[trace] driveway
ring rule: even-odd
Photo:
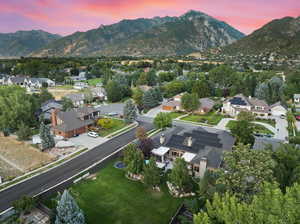
[[[300,121],[296,121],[296,125],[297,131],[299,131],[300,133]]]
[[[166,111],[162,109],[162,105],[159,106],[154,108],[153,108],[150,110],[145,114],[143,116],[149,117],[153,118],[156,117],[157,114],[161,112],[169,112],[171,111]]]
[[[111,112],[116,112],[120,115],[123,115],[123,109],[125,104],[123,103],[111,103],[113,104],[99,105],[94,107],[98,109],[100,108],[100,114],[102,115],[106,115]]]
[[[223,130],[227,130],[226,128],[226,124],[227,125],[229,121],[234,120],[236,119],[230,118],[224,118],[214,127],[217,129]]]
[[[282,119],[278,117],[274,117],[276,121],[276,129],[278,130],[275,135],[274,137],[281,140],[286,140],[288,137],[288,133],[287,126],[288,128],[288,123],[286,119]]]
[[[87,132],[76,137],[71,138],[68,140],[72,142],[77,146],[83,146],[89,149],[95,148],[96,147],[109,140],[106,138],[100,137],[94,138],[87,135]]]

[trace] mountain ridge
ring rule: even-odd
[[[164,17],[142,18],[128,20],[126,19],[114,24],[101,26],[98,28],[83,32],[76,32],[51,43],[40,50],[33,53],[32,56],[96,56],[100,55],[111,56],[123,55],[140,56],[161,55],[165,56],[174,55],[179,55],[199,50],[204,50],[211,47],[219,47],[233,42],[243,37],[244,34],[222,21],[220,21],[204,13],[191,10],[181,16],[177,17],[172,17],[168,16]],[[182,33],[176,32],[176,29],[181,30]]]

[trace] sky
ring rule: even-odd
[[[0,33],[14,32],[20,30],[24,30],[41,29],[48,32],[63,35],[68,35],[77,31],[85,31],[96,28],[102,25],[107,25],[118,22],[123,19],[150,18],[157,16],[179,16],[192,9],[200,11],[226,22],[247,35],[272,20],[288,16],[296,17],[300,16],[300,0],[0,0]]]

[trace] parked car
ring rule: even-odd
[[[95,138],[99,137],[99,134],[95,132],[88,132],[88,134],[87,135],[91,137]]]
[[[300,115],[298,115],[294,117],[297,119],[295,120],[300,121]]]
[[[118,116],[118,113],[116,112],[111,112],[106,115],[110,116]]]
[[[281,114],[280,117],[281,119],[285,119],[287,117],[285,115]]]

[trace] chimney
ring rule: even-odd
[[[165,140],[165,135],[163,133],[160,137],[160,143],[161,145],[164,144]]]
[[[53,127],[57,126],[57,113],[59,110],[58,109],[54,109],[51,113],[51,119],[52,127]]]
[[[200,178],[202,178],[204,175],[206,170],[207,164],[207,159],[206,157],[202,157],[200,160],[200,164],[199,173]]]
[[[188,137],[187,142],[187,146],[190,147],[192,146],[192,137]]]

